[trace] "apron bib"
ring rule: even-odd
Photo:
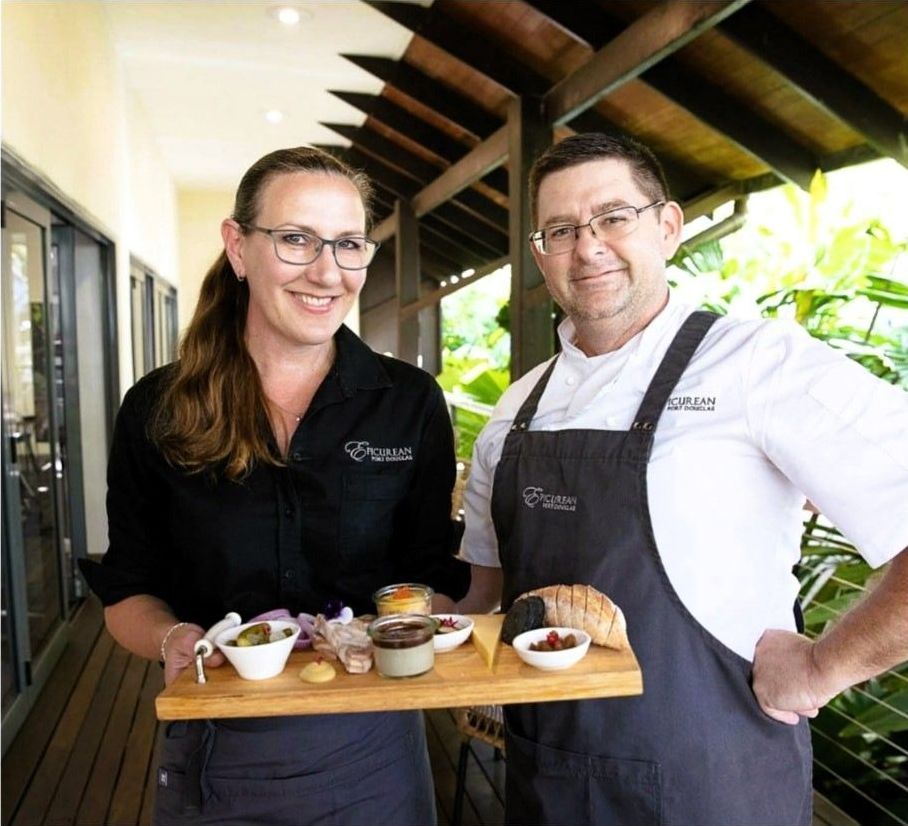
[[[531,432],[529,426],[554,367],[554,360],[523,404],[507,437],[495,475],[491,507],[504,577],[503,608],[526,590],[553,584],[589,584],[613,598],[626,615],[629,638],[643,671],[644,695],[637,697],[505,706],[507,733],[506,822],[510,824],[580,824],[770,826],[811,823],[811,738],[806,720],[793,727],[770,719],[760,708],[750,688],[751,664],[721,643],[694,619],[676,594],[663,567],[653,534],[647,496],[647,468],[657,424],[668,398],[716,316],[696,311],[684,322],[658,368],[629,431],[572,430]]]

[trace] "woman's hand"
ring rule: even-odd
[[[205,630],[196,624],[186,624],[173,631],[162,649],[164,656],[164,679],[165,685],[170,685],[180,674],[185,668],[194,666],[195,658],[194,648],[197,641],[204,636]],[[221,652],[216,649],[212,655],[205,659],[205,667],[218,667],[223,664],[225,658]]]

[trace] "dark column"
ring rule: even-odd
[[[398,200],[395,207],[396,226],[395,242],[396,290],[398,306],[398,346],[396,356],[413,364],[418,364],[419,346],[419,322],[418,315],[413,313],[402,316],[401,309],[419,300],[420,282],[419,229],[416,216],[409,202]]]
[[[533,162],[553,141],[552,128],[544,122],[541,98],[525,96],[512,100],[508,113],[509,149],[509,185],[510,199],[509,222],[509,248],[512,273],[510,309],[511,327],[511,376],[514,380],[554,353],[554,345],[551,320],[552,302],[537,289],[531,301],[530,292],[544,283],[530,251],[528,235],[534,229],[527,191],[528,173]]]

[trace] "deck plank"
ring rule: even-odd
[[[51,739],[48,744],[22,802],[11,822],[16,826],[33,826],[44,823],[53,791],[60,781],[71,754],[93,696],[98,689],[100,679],[114,646],[113,640],[105,633],[101,633],[81,674]]]
[[[75,822],[75,817],[88,783],[90,775],[107,728],[129,657],[128,651],[118,646],[114,646],[91,702],[56,790],[44,821],[47,826],[70,826]]]
[[[121,770],[113,794],[106,826],[137,826],[142,813],[158,725],[154,709],[154,699],[163,687],[163,671],[153,663],[146,672],[137,709],[130,732]]]
[[[101,824],[106,822],[107,815],[128,742],[128,735],[137,711],[141,689],[149,664],[146,660],[130,654],[123,680],[117,693],[115,704],[113,708],[76,817],[76,824]]]
[[[103,613],[100,603],[94,598],[85,602],[74,612],[69,642],[46,686],[30,712],[26,722],[10,746],[3,760],[1,803],[3,826],[9,826],[27,794],[34,775],[51,741],[56,735],[61,717],[72,695],[72,689],[89,659],[103,626]]]

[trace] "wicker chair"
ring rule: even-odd
[[[453,826],[460,826],[462,817],[463,801],[465,790],[466,772],[471,740],[477,739],[490,745],[495,749],[496,758],[504,756],[505,750],[503,712],[502,707],[497,705],[455,708],[456,726],[461,737],[461,743],[458,764],[453,813],[451,822]]]

